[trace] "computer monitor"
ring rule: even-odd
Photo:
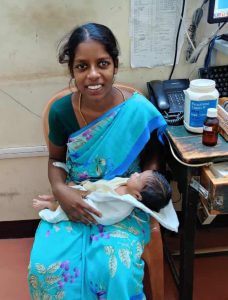
[[[228,0],[209,0],[208,21],[207,19],[208,23],[219,23],[228,22]]]

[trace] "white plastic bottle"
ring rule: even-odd
[[[190,86],[185,92],[184,121],[184,125],[187,130],[196,133],[203,133],[203,124],[206,117],[208,108],[217,108],[219,94],[215,87],[215,81],[208,79],[197,79],[190,82]]]

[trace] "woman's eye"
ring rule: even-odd
[[[110,65],[110,62],[106,61],[100,61],[99,64],[100,67],[106,67]]]
[[[73,68],[80,70],[85,70],[87,66],[86,64],[82,63],[75,65],[75,67]]]

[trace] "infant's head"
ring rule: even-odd
[[[171,188],[168,182],[163,175],[156,171],[147,170],[141,173],[133,173],[127,182],[128,191],[133,195],[146,206],[150,209],[157,212],[162,208],[166,206],[171,198]]]

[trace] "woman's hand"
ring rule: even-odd
[[[88,224],[93,223],[97,223],[95,219],[92,217],[90,213],[92,213],[99,217],[101,217],[102,216],[100,212],[87,204],[82,198],[79,192],[76,190],[70,187],[65,184],[61,184],[55,188],[54,195],[57,200],[64,211],[67,215],[70,220],[76,222],[81,222],[88,225]]]
[[[48,173],[49,179],[55,199],[59,202],[59,204],[67,215],[70,220],[76,222],[81,222],[85,224],[96,223],[96,220],[88,213],[92,213],[101,218],[101,213],[87,204],[82,198],[80,194],[77,190],[70,187],[65,184],[66,178],[67,176],[66,171],[61,168],[54,166],[53,162],[59,161],[61,162],[65,162],[66,154],[66,147],[57,146],[53,144],[49,140],[49,156]]]

